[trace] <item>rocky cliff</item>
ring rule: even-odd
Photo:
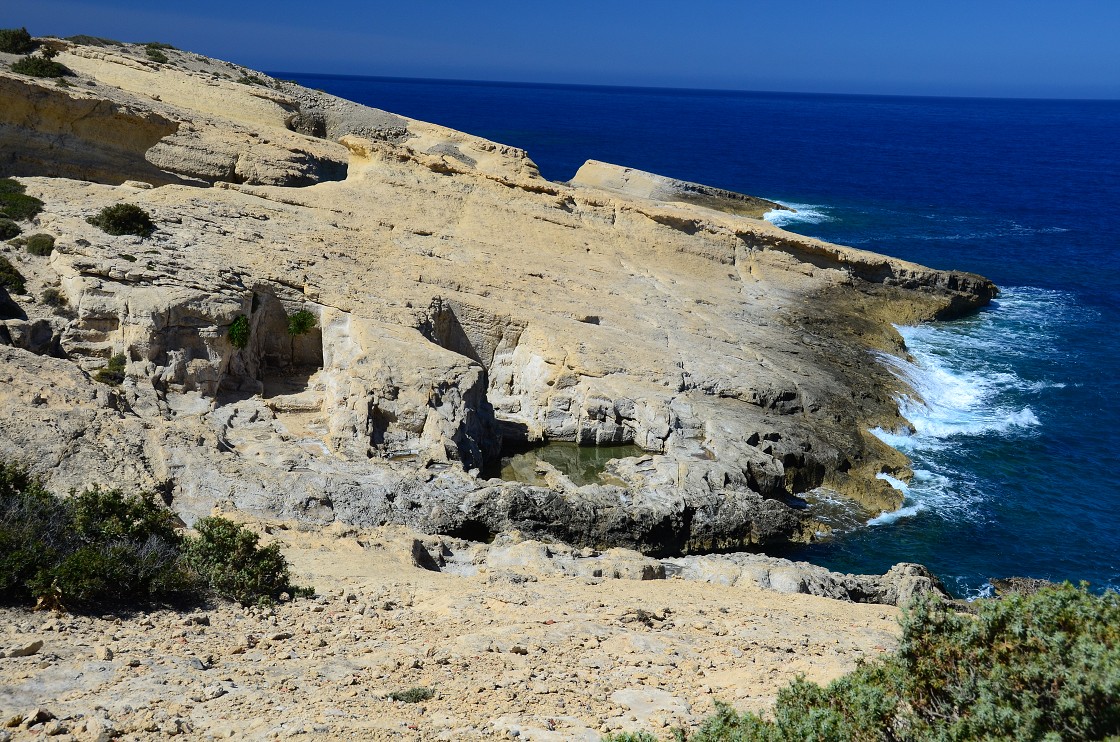
[[[905,427],[893,399],[900,382],[876,362],[872,351],[906,352],[891,324],[957,316],[988,303],[997,289],[981,276],[938,270],[785,232],[751,216],[767,202],[592,162],[568,185],[546,181],[523,150],[354,104],[220,61],[170,49],[167,64],[146,60],[142,47],[61,43],[60,61],[76,73],[65,86],[0,70],[0,174],[15,176],[46,208],[25,231],[54,235],[57,247],[45,258],[5,245],[3,254],[28,280],[0,325],[0,456],[25,461],[59,491],[94,483],[159,490],[188,523],[217,506],[316,523],[403,524],[423,531],[480,539],[508,531],[585,546],[627,546],[653,555],[676,555],[811,538],[819,526],[799,495],[823,486],[875,511],[899,505],[899,495],[875,475],[907,476],[907,460],[865,432],[872,426]],[[560,471],[548,472],[547,487],[485,477],[505,442],[634,443],[648,454],[612,462],[601,482],[578,487]],[[110,236],[85,220],[107,205],[137,203],[158,227],[151,237]],[[124,383],[112,387],[94,377],[117,354],[125,356]],[[304,335],[288,335],[288,316],[310,311],[316,326]],[[244,348],[230,341],[234,322],[249,323]]]

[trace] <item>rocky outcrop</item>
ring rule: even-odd
[[[49,259],[6,248],[30,287],[0,331],[4,343],[0,455],[29,462],[59,492],[93,483],[158,489],[190,523],[218,504],[267,516],[366,524],[403,523],[420,530],[484,539],[509,530],[586,547],[626,546],[663,557],[810,538],[819,528],[799,494],[824,485],[875,512],[899,505],[899,493],[875,475],[907,476],[907,460],[865,432],[872,426],[904,427],[893,398],[901,383],[876,361],[872,351],[905,352],[891,323],[951,316],[986,304],[996,289],[980,276],[937,270],[784,232],[762,221],[678,199],[656,200],[613,189],[548,182],[523,150],[348,103],[224,63],[171,50],[169,65],[149,63],[128,46],[111,49],[75,47],[59,57],[79,75],[67,90],[0,71],[5,111],[34,98],[65,123],[74,111],[93,110],[104,121],[72,141],[105,161],[74,180],[52,169],[21,180],[46,205],[34,228],[57,237]],[[504,442],[552,440],[584,444],[633,443],[648,454],[614,461],[597,483],[577,485],[561,471],[548,471],[544,487],[486,477]],[[123,200],[142,206],[159,227],[149,239],[108,236],[85,220],[103,207]],[[9,118],[5,141],[34,150],[39,137],[34,118]],[[92,377],[118,353],[126,358],[124,384],[110,388]],[[299,310],[315,316],[315,328],[293,338],[286,319]],[[147,132],[112,145],[107,132],[117,120]],[[249,323],[244,348],[230,342],[234,322]],[[152,189],[132,181],[158,164]],[[49,288],[66,303],[39,301]]]
[[[764,199],[702,184],[684,181],[635,169],[588,159],[579,169],[570,182],[572,185],[598,188],[629,196],[659,201],[684,203],[717,210],[740,216],[760,218],[768,212],[776,210],[793,211],[789,207]]]
[[[508,573],[533,578],[559,576],[641,580],[678,579],[772,591],[788,594],[805,594],[852,602],[904,606],[917,596],[949,597],[942,583],[922,565],[903,563],[896,565],[883,575],[855,575],[832,572],[822,567],[754,553],[694,556],[657,560],[626,549],[595,550],[505,536],[490,544],[473,543],[441,537],[431,537],[416,542],[415,561],[419,567],[461,575],[473,575],[486,572]]]
[[[116,103],[98,97],[72,95],[66,89],[46,87],[27,79],[0,76],[0,97],[5,103],[0,109],[0,158],[5,172],[15,174],[40,174],[118,184],[130,179],[137,179],[160,185],[182,180],[169,173],[165,173],[145,159],[145,153],[162,139],[175,133],[178,127],[177,123],[153,111]]]

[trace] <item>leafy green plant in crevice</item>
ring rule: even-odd
[[[108,234],[117,236],[124,235],[137,235],[143,237],[148,237],[155,231],[155,226],[147,212],[138,206],[128,203],[120,203],[102,208],[96,216],[88,217],[86,221],[92,225],[96,226]]]
[[[0,288],[5,288],[9,293],[22,294],[25,292],[25,277],[5,258],[0,255]]]
[[[105,367],[97,371],[94,375],[94,379],[99,382],[113,386],[120,385],[125,379],[125,369],[127,362],[126,357],[122,354],[116,354],[111,357]]]
[[[289,335],[294,337],[308,333],[317,325],[317,317],[311,312],[307,310],[300,310],[288,316],[287,331]]]
[[[228,337],[232,345],[239,349],[243,349],[247,347],[250,339],[251,331],[250,322],[248,317],[244,315],[239,315],[231,324],[228,330]]]
[[[37,44],[33,39],[25,27],[15,29],[0,29],[0,52],[15,54],[27,54],[35,50]]]
[[[194,524],[198,536],[187,540],[184,551],[185,563],[206,582],[214,593],[246,605],[278,599],[283,592],[292,595],[308,595],[314,593],[311,589],[292,585],[288,564],[280,552],[278,543],[260,547],[258,535],[246,528],[221,517],[207,517]]]
[[[87,35],[83,34],[75,35],[65,39],[76,44],[92,46],[125,46],[122,42],[106,38]]]
[[[153,42],[145,45],[145,52],[147,57],[152,61],[163,64],[169,62],[169,58],[162,50],[162,48],[172,48],[166,45],[160,45]]]

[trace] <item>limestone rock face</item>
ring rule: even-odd
[[[10,170],[46,207],[31,228],[57,237],[53,254],[39,258],[7,245],[5,255],[28,279],[28,295],[13,296],[0,324],[0,456],[27,462],[59,492],[95,483],[160,490],[189,523],[219,506],[316,522],[401,523],[423,531],[483,539],[507,530],[588,547],[625,546],[661,556],[810,538],[818,526],[796,495],[823,485],[876,511],[898,506],[900,496],[875,474],[907,475],[907,460],[865,431],[904,426],[893,399],[899,384],[872,352],[906,352],[891,324],[954,316],[988,303],[996,288],[978,275],[937,270],[784,232],[712,201],[746,203],[676,181],[640,195],[582,173],[573,186],[546,181],[523,150],[332,98],[250,70],[170,49],[168,65],[146,61],[138,47],[73,47],[58,58],[78,74],[65,89],[0,70],[0,131]],[[487,477],[504,443],[521,442],[635,443],[648,455],[614,460],[596,483],[578,486],[559,469],[547,473],[545,487]],[[159,229],[149,238],[106,235],[85,219],[120,201],[148,210]],[[124,383],[110,387],[94,377],[117,354],[125,357]],[[301,311],[315,318],[307,332],[289,335],[289,317]],[[243,344],[229,337],[235,323],[249,328]]]

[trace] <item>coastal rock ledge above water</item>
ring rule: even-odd
[[[502,531],[589,547],[629,547],[653,556],[673,556],[808,539],[820,528],[797,494],[823,485],[874,512],[899,506],[899,494],[875,476],[883,471],[906,478],[908,461],[865,431],[906,426],[892,398],[900,384],[870,351],[906,352],[892,324],[953,317],[987,304],[997,289],[978,275],[937,270],[792,234],[742,214],[736,195],[593,162],[570,185],[546,181],[523,150],[358,105],[219,61],[168,49],[168,64],[152,63],[138,46],[86,46],[58,41],[60,61],[76,73],[67,87],[0,69],[0,167],[46,205],[24,234],[48,233],[57,241],[49,258],[5,245],[3,255],[27,280],[27,294],[0,297],[0,457],[25,462],[59,492],[96,483],[159,491],[189,524],[217,507],[313,523],[403,524],[425,532],[484,540]],[[601,483],[578,487],[556,470],[543,487],[481,477],[505,439],[637,444],[650,455],[613,461]],[[107,235],[85,221],[105,205],[135,203],[150,213],[158,229],[151,238]],[[124,383],[111,387],[92,378],[116,354],[125,357]],[[286,318],[300,309],[315,315],[315,328],[293,338]],[[231,344],[229,329],[242,316],[250,326],[246,347]]]

